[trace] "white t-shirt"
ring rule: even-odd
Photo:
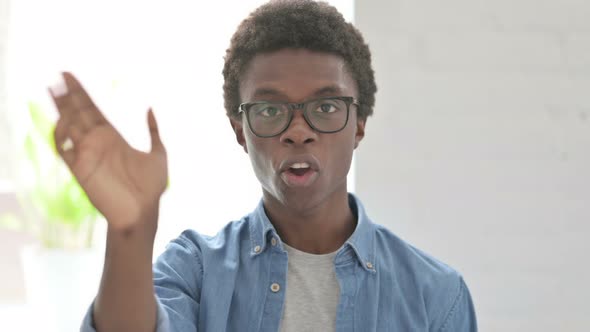
[[[340,292],[340,288],[335,274],[334,259],[337,252],[320,255],[311,254],[300,251],[283,243],[288,255],[288,266],[285,302],[280,327],[280,332],[298,332],[335,331],[336,315]]]

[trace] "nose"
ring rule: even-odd
[[[293,118],[287,129],[281,134],[280,139],[281,142],[290,145],[296,145],[309,144],[317,140],[317,132],[309,125],[305,119],[301,110],[298,110],[293,113]]]

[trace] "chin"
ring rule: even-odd
[[[299,213],[303,213],[312,209],[320,204],[322,195],[318,192],[309,188],[307,190],[303,190],[286,187],[283,187],[277,190],[271,190],[263,189],[265,197],[281,205],[290,210],[296,211]]]
[[[318,195],[311,195],[307,194],[309,195],[304,195],[290,196],[286,202],[285,201],[285,206],[292,210],[296,211],[300,214],[305,214],[305,212],[309,211],[316,207],[320,204],[320,200],[316,196]]]
[[[316,188],[306,188],[305,190],[289,188],[281,188],[282,190],[271,196],[281,204],[287,208],[303,215],[312,210],[313,210],[329,199],[330,195],[334,193],[333,191],[319,190]]]

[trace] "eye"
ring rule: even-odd
[[[260,113],[259,111],[259,115],[267,116],[268,117],[272,117],[276,116],[279,111],[277,108],[271,107],[270,107],[263,109]]]
[[[335,104],[325,102],[321,104],[315,109],[315,112],[322,113],[333,113],[339,111],[339,108]]]
[[[265,105],[261,105],[255,109],[256,115],[257,116],[263,117],[270,118],[278,116],[282,114],[282,112],[281,108],[273,105],[269,105],[267,104]]]

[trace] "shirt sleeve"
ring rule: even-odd
[[[196,332],[198,324],[198,315],[200,307],[201,284],[203,273],[203,269],[201,252],[195,243],[187,239],[183,234],[168,245],[164,253],[159,257],[154,265],[154,284],[156,296],[166,316],[167,321],[163,332],[174,331],[185,331]]]
[[[163,254],[159,257],[153,267],[154,283],[157,305],[157,327],[156,332],[183,331],[197,332],[200,293],[201,287],[202,268],[200,252],[196,246],[182,235],[170,243]],[[93,317],[93,303],[84,317],[80,332],[96,332]]]
[[[449,310],[444,322],[438,331],[442,332],[446,331],[461,332],[477,332],[477,322],[474,307],[470,293],[462,277],[460,280],[459,290],[453,302],[451,309]]]
[[[157,328],[156,332],[166,332],[170,331],[169,327],[169,319],[166,312],[163,307],[161,303],[157,300]],[[80,328],[80,332],[96,332],[93,315],[94,303],[93,302],[87,312],[83,320]]]

